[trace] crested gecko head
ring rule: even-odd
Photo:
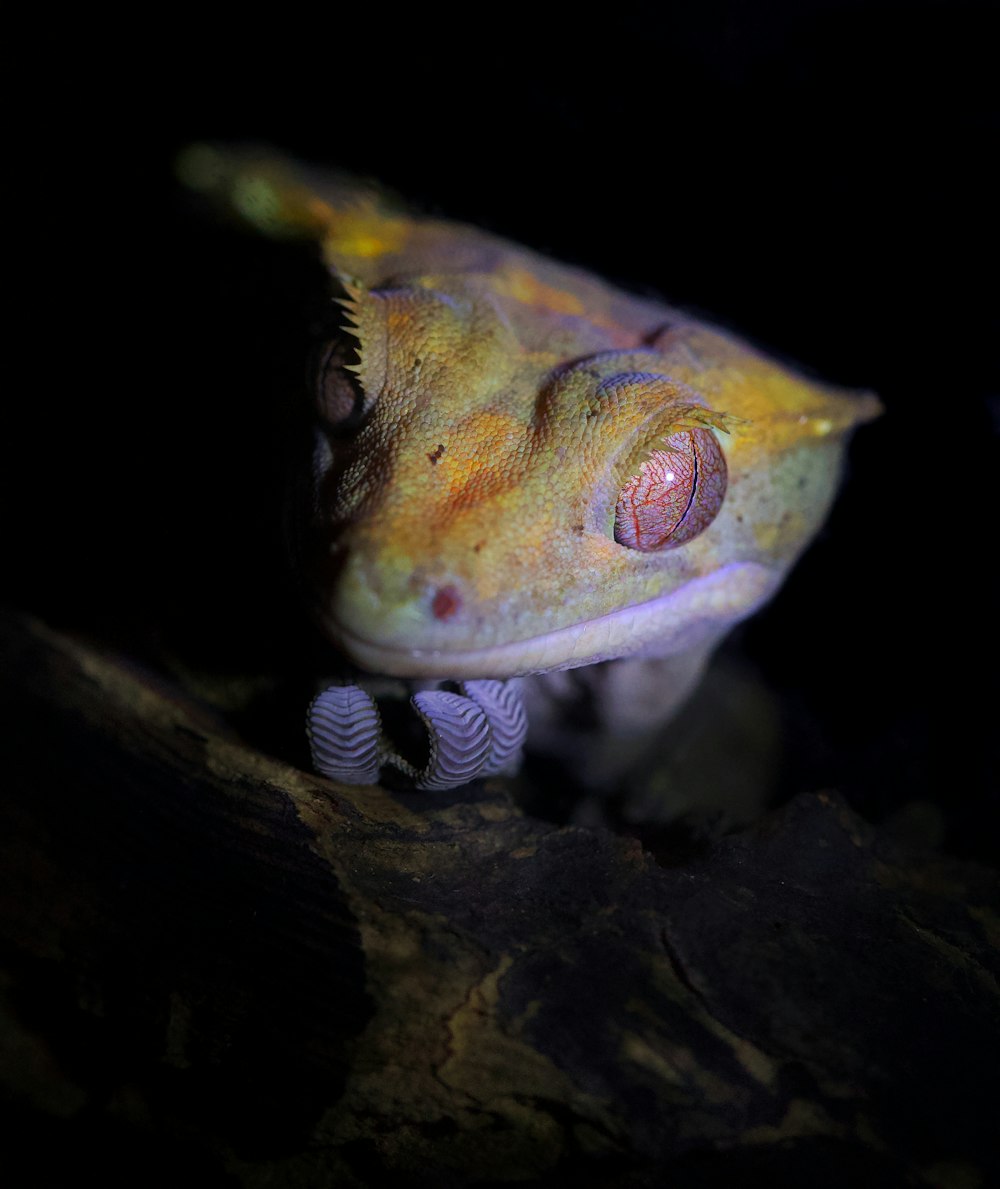
[[[568,311],[565,292],[511,285],[508,273],[412,275],[372,289],[345,280],[347,333],[357,349],[330,344],[318,385],[322,420],[312,513],[311,566],[317,613],[327,633],[365,670],[398,676],[435,678],[506,677],[637,654],[666,655],[709,643],[767,599],[822,522],[835,490],[845,430],[872,408],[870,402],[807,383],[740,342],[704,325],[665,314],[636,332],[602,319],[602,311]]]
[[[631,655],[662,656],[708,646],[770,597],[823,521],[835,492],[846,435],[878,411],[877,400],[810,382],[729,334],[472,228],[397,214],[380,196],[353,183],[296,176],[278,162],[217,155],[199,148],[184,166],[192,185],[223,192],[232,207],[264,230],[316,240],[334,282],[341,328],[322,351],[317,380],[318,427],[309,500],[305,503],[302,560],[317,617],[329,636],[364,670],[399,677],[458,679],[537,673]]]

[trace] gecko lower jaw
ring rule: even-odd
[[[369,673],[399,677],[451,680],[512,677],[577,667],[629,655],[666,656],[713,644],[734,624],[752,613],[771,596],[781,580],[778,573],[755,562],[730,563],[706,576],[692,580],[669,594],[533,637],[474,648],[426,648],[374,641],[333,621],[326,624],[327,632],[355,664]]]

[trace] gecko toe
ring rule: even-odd
[[[461,691],[481,708],[488,721],[491,733],[491,752],[480,774],[484,776],[516,769],[527,730],[527,715],[521,698],[520,683],[515,680],[468,680],[460,684]]]
[[[307,731],[314,768],[321,774],[348,784],[376,784],[379,778],[379,748],[381,733],[379,714],[374,701],[364,690],[352,685],[329,687],[314,698],[307,712]]]
[[[490,727],[484,711],[469,698],[443,690],[426,690],[414,695],[410,701],[425,724],[430,735],[431,753],[428,765],[415,781],[417,788],[429,790],[445,790],[465,784],[483,774],[484,766],[490,758],[492,747]]]

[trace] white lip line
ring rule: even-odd
[[[457,665],[474,664],[478,666],[493,658],[497,660],[525,654],[539,655],[560,638],[579,641],[584,634],[591,640],[606,629],[609,634],[614,625],[627,617],[634,626],[654,617],[672,602],[694,614],[700,610],[702,616],[731,619],[751,612],[772,590],[776,576],[771,569],[754,562],[733,562],[701,578],[692,579],[678,589],[640,604],[624,607],[591,620],[581,620],[544,634],[476,649],[414,648],[385,645],[365,638],[330,621],[338,639],[350,653],[352,644],[369,658],[382,657],[387,661],[408,659],[418,662],[443,661]],[[711,609],[707,603],[718,589],[726,589],[728,597],[719,608]],[[584,656],[579,659],[571,648],[565,651],[569,665],[589,663]],[[748,583],[753,589],[749,597],[733,597],[736,592],[744,589]]]

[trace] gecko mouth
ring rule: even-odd
[[[781,576],[769,567],[747,562],[730,564],[657,598],[528,638],[455,649],[379,642],[328,619],[326,629],[354,663],[369,673],[398,677],[447,679],[504,678],[578,667],[630,655],[667,656],[715,642],[735,623],[751,614],[775,592]]]

